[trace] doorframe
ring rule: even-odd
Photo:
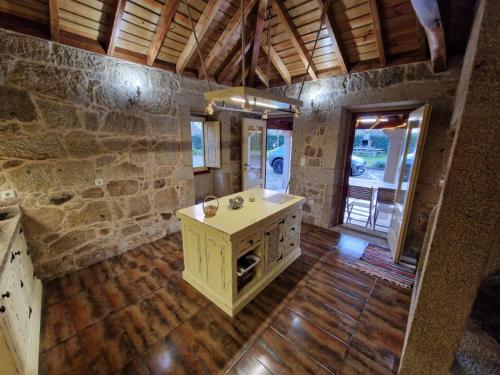
[[[332,200],[332,206],[330,222],[330,227],[334,227],[343,224],[343,219],[345,208],[345,198],[348,187],[350,163],[349,163],[353,148],[355,129],[354,115],[358,113],[376,113],[402,111],[411,111],[425,104],[423,101],[403,101],[405,102],[381,103],[346,106],[342,107],[341,110],[338,147],[336,156],[334,178],[333,182],[334,190]]]

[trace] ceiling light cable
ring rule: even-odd
[[[189,20],[191,25],[192,30],[195,40],[196,46],[199,56],[204,74],[206,78],[209,87],[209,91],[212,91],[212,89],[210,81],[207,73],[202,55],[199,47],[199,43],[198,39],[192,19],[190,14],[189,7],[187,3],[187,0],[184,0],[184,4],[185,4],[188,17]]]
[[[327,0],[325,4],[324,5],[321,15],[320,21],[320,25],[318,31],[314,44],[313,49],[309,57],[307,67],[304,74],[299,93],[298,98],[299,101],[303,90],[303,89],[307,76],[308,72],[310,68],[313,55],[314,55],[317,44],[321,31],[328,8],[329,9],[331,0]],[[318,1],[322,1],[324,0],[320,0]]]

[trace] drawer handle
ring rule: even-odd
[[[292,219],[296,219],[296,216],[294,215],[293,214]]]
[[[6,309],[4,308],[6,307],[2,306],[0,308],[0,313],[4,313]]]
[[[30,305],[29,307],[29,318],[30,320],[32,313],[32,309]]]
[[[17,254],[19,256],[21,253],[21,251],[16,251],[18,252],[13,252],[11,256],[11,263],[13,262]]]
[[[253,245],[254,241],[255,240],[251,239],[248,241],[250,245]]]
[[[10,292],[8,290],[6,293],[1,295],[2,299],[7,298],[11,297],[10,296]]]
[[[22,289],[24,286],[24,284],[22,280],[20,280],[20,285]]]
[[[291,230],[294,231],[295,231],[295,227],[292,227]]]

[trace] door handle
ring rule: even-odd
[[[244,165],[245,167],[249,167],[251,165],[246,163]]]

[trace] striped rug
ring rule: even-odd
[[[407,289],[411,289],[414,283],[416,268],[416,260],[408,257],[401,257],[400,264],[395,264],[392,259],[391,254],[389,249],[370,243],[365,249],[363,254],[359,260],[354,264],[354,268],[369,274],[383,279]]]

